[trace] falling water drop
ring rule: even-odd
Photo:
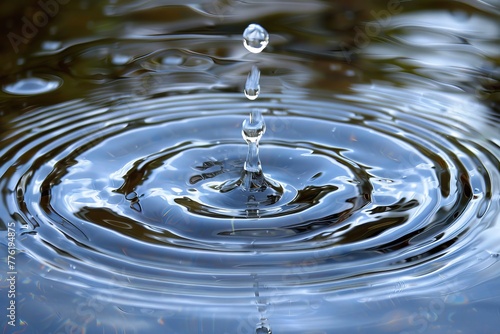
[[[251,70],[247,78],[245,85],[244,93],[246,97],[250,100],[255,100],[258,96],[260,92],[260,83],[259,85],[260,77],[260,72],[258,68],[254,65]]]
[[[249,51],[253,53],[259,53],[264,50],[264,48],[268,45],[269,41],[269,35],[267,31],[261,26],[257,24],[250,24],[245,30],[243,34],[244,41],[243,41],[245,48]]]

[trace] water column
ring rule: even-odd
[[[250,119],[243,122],[242,127],[242,135],[248,146],[248,152],[244,167],[241,186],[247,191],[258,190],[263,190],[266,186],[266,182],[262,170],[259,154],[259,142],[266,129],[265,123],[260,109],[253,108],[250,115]],[[260,53],[269,44],[269,34],[264,28],[256,24],[250,24],[245,30],[243,34],[243,43],[246,49],[253,53]],[[244,94],[250,100],[256,100],[260,92],[260,72],[257,66],[253,65],[245,83]]]
[[[252,108],[249,119],[244,120],[242,126],[242,133],[243,139],[248,143],[248,152],[241,178],[239,184],[244,191],[252,193],[248,196],[247,205],[248,211],[251,212],[253,206],[258,211],[259,204],[269,205],[278,201],[283,193],[283,189],[279,183],[264,176],[259,156],[259,141],[265,132],[266,127],[262,113],[265,110],[258,108]],[[250,24],[245,30],[243,34],[243,43],[246,49],[253,53],[260,53],[269,44],[269,34],[264,28],[257,24]],[[245,83],[244,94],[250,100],[256,100],[260,92],[260,71],[256,65],[253,65]]]
[[[248,151],[246,160],[244,164],[244,169],[241,186],[247,191],[260,190],[264,190],[267,185],[262,170],[262,168],[259,156],[259,142],[266,129],[265,123],[262,114],[262,110],[253,107],[249,119],[245,119],[242,125],[242,133],[243,139],[248,143]],[[251,72],[258,71],[255,65]],[[252,72],[249,77],[252,75]]]
[[[245,192],[247,210],[251,217],[255,216],[250,214],[254,209],[258,211],[258,205],[267,205],[275,203],[279,200],[283,192],[283,188],[278,182],[266,177],[263,172],[259,156],[259,141],[265,132],[266,127],[262,113],[266,110],[259,108],[252,108],[249,119],[244,120],[242,126],[242,133],[243,139],[248,143],[248,152],[241,176],[238,180],[233,180],[225,183],[219,188],[223,192],[227,192],[235,189],[239,189]],[[259,25],[255,24],[250,24],[245,30],[243,34],[243,43],[246,49],[253,53],[260,53],[269,44],[269,35],[265,29]],[[251,101],[256,100],[260,92],[260,71],[256,65],[253,65],[245,83],[244,94]]]

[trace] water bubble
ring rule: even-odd
[[[267,31],[261,26],[257,24],[250,24],[245,30],[243,34],[244,41],[244,45],[247,50],[253,53],[259,53],[264,50],[264,48],[268,45],[269,41],[269,35]]]
[[[31,77],[19,80],[15,83],[9,84],[3,87],[4,92],[16,95],[33,95],[45,93],[55,90],[61,85],[61,80],[53,78],[52,80],[48,80],[40,78]]]
[[[258,96],[260,92],[260,83],[259,85],[260,77],[260,72],[258,68],[254,65],[251,70],[247,78],[245,85],[244,92],[246,97],[250,100],[255,100]]]

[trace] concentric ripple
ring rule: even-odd
[[[175,305],[214,305],[236,307],[228,298],[238,298],[242,308],[252,299],[256,279],[283,292],[298,284],[312,296],[321,291],[347,291],[370,285],[369,295],[378,295],[399,276],[418,278],[428,272],[461,272],[469,267],[460,250],[488,227],[483,218],[498,216],[498,202],[494,200],[493,190],[499,182],[498,160],[488,142],[477,143],[450,114],[445,124],[436,118],[429,129],[429,119],[410,111],[395,118],[394,113],[369,108],[359,99],[358,103],[349,103],[343,98],[298,98],[288,95],[272,95],[258,102],[244,102],[238,93],[173,96],[101,108],[76,101],[48,108],[16,121],[17,129],[9,134],[8,145],[3,151],[5,170],[2,181],[10,190],[6,197],[9,212],[23,222],[25,232],[20,242],[25,251],[34,255],[61,275],[69,267],[77,267],[68,283],[110,280],[110,273],[127,278],[115,298],[123,303],[162,303],[163,299],[152,302],[150,294],[160,291],[176,299]],[[283,198],[256,205],[236,192],[220,193],[216,185],[239,175],[247,148],[241,139],[241,121],[250,107],[265,108],[268,131],[261,143],[261,158],[265,174],[284,186]],[[291,273],[291,268],[301,268],[300,276]],[[269,303],[280,303],[269,296]]]
[[[493,333],[498,331],[500,248],[499,28],[498,13],[491,1],[413,2],[281,1],[48,1],[3,5],[5,17],[0,98],[0,253],[5,254],[0,280],[15,254],[16,298],[0,297],[1,308],[15,299],[17,326],[4,325],[1,332],[46,333],[298,334],[341,333]],[[267,128],[259,143],[263,174],[272,187],[268,192],[232,187],[240,178],[247,151],[241,125],[251,111],[262,111]],[[270,34],[269,40],[251,30],[246,43],[256,50],[270,43],[260,54],[249,53],[242,42],[242,31],[251,23],[262,25]],[[259,116],[256,128],[258,137],[263,129]]]

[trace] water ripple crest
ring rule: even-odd
[[[378,101],[359,95],[355,104],[341,96],[334,98],[270,94],[257,102],[242,101],[240,94],[214,93],[170,96],[103,107],[76,100],[43,109],[27,118],[20,117],[4,139],[2,181],[9,191],[2,206],[24,224],[21,246],[51,268],[50,277],[60,279],[69,268],[78,267],[69,283],[112,280],[116,277],[127,277],[127,282],[114,297],[125,302],[150,301],[150,295],[161,291],[177,298],[188,295],[200,304],[223,303],[237,295],[244,300],[254,298],[248,292],[254,273],[259,272],[259,280],[281,291],[293,289],[298,284],[312,294],[340,291],[341,296],[354,289],[377,297],[402,276],[418,285],[431,286],[434,281],[425,279],[429,273],[456,274],[470,269],[472,259],[485,250],[476,245],[463,255],[461,250],[483,238],[488,246],[487,231],[499,213],[498,195],[499,173],[498,147],[472,130],[451,113],[446,121],[429,110],[423,118],[418,108],[434,108],[422,103],[403,113],[391,106],[390,99],[378,92]],[[217,185],[240,174],[246,150],[241,138],[241,120],[251,106],[264,109],[268,130],[261,143],[261,157],[265,173],[285,186],[283,198],[256,206],[242,194],[217,192]],[[402,101],[408,97],[406,93],[397,97]]]

